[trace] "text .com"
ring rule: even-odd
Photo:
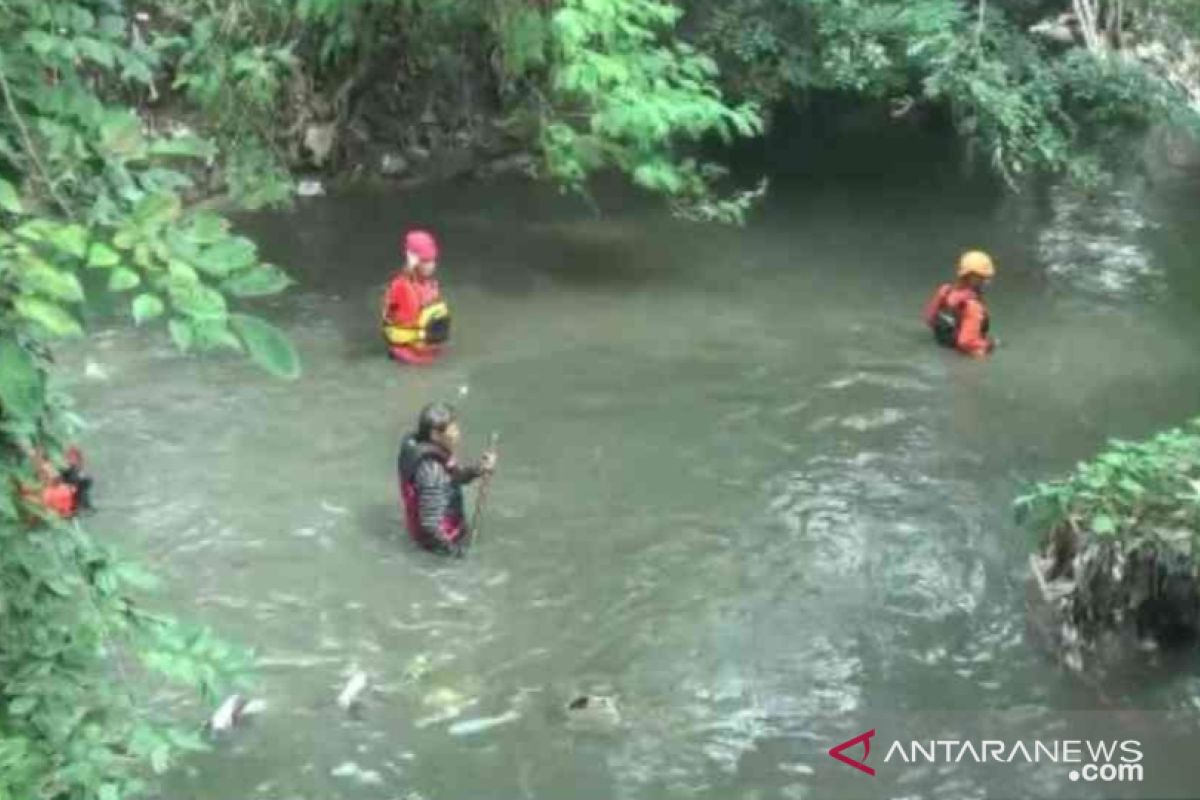
[[[1073,769],[1068,773],[1069,780],[1089,783],[1111,783],[1142,782],[1144,777],[1144,766],[1139,763],[1123,763],[1119,764],[1106,763],[1102,764],[1088,764],[1077,770]]]

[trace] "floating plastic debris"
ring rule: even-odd
[[[509,710],[503,714],[492,717],[474,718],[457,722],[450,726],[448,733],[453,736],[464,736],[479,733],[517,720],[521,717],[515,710]]]
[[[353,668],[351,676],[337,698],[337,705],[344,710],[348,711],[358,703],[362,694],[367,687],[368,683],[367,675],[361,669]]]
[[[266,702],[261,700],[250,700],[237,693],[227,698],[218,708],[208,722],[208,729],[213,732],[222,732],[230,729],[238,724],[246,717],[260,714],[266,710]]]
[[[325,192],[325,188],[321,181],[313,179],[305,179],[298,182],[296,186],[296,194],[302,197],[324,196]]]

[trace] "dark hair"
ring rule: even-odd
[[[452,405],[442,402],[434,402],[424,407],[420,413],[418,420],[416,439],[423,442],[430,442],[434,432],[442,432],[457,419],[457,413]]]

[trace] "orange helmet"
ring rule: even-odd
[[[981,251],[974,250],[963,253],[958,263],[957,274],[959,278],[973,275],[985,279],[991,279],[995,273],[995,268],[992,260],[989,255]]]

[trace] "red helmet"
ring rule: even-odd
[[[438,245],[432,234],[424,230],[411,230],[406,234],[404,242],[404,249],[413,254],[423,262],[434,261],[438,258]]]

